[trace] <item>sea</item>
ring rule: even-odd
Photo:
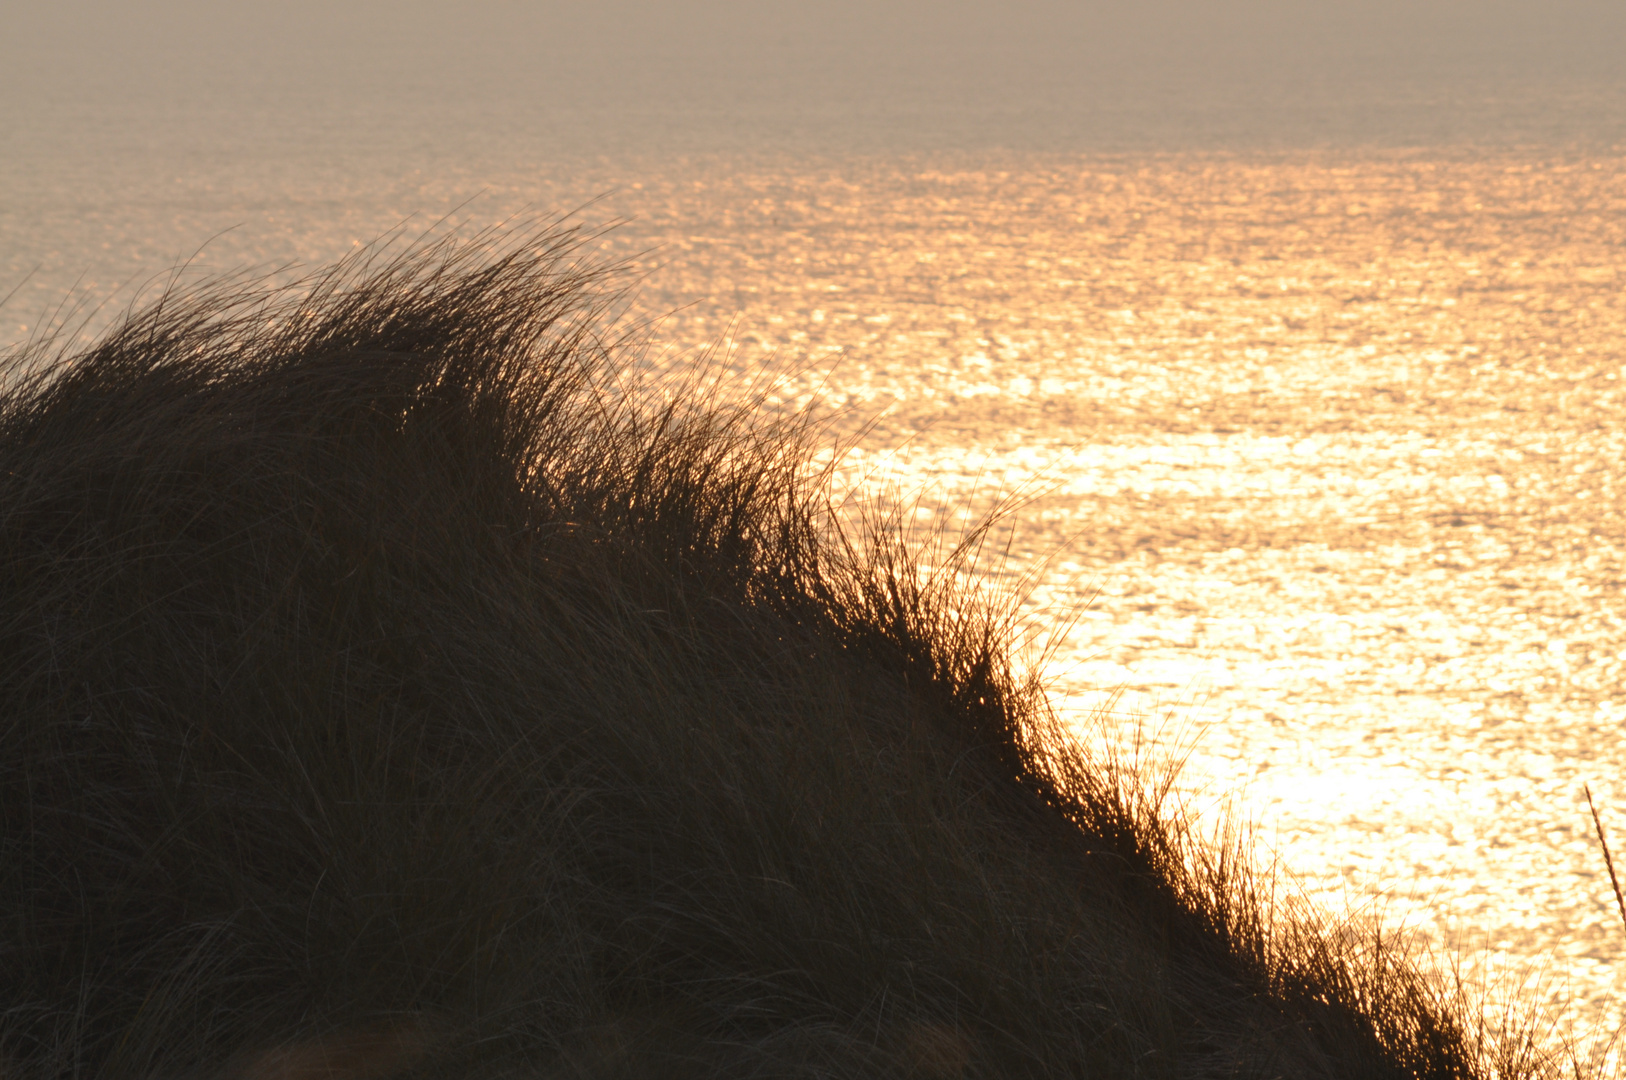
[[[1026,654],[1083,740],[1106,740],[1167,784],[1167,806],[1216,836],[1241,836],[1279,886],[1337,920],[1379,920],[1444,978],[1484,987],[1487,1003],[1539,1003],[1556,1038],[1607,1040],[1626,1024],[1626,930],[1599,842],[1600,826],[1626,872],[1626,124],[1626,88],[1607,81],[1504,84],[1491,77],[1382,92],[1255,86],[1220,96],[1073,91],[1073,98],[741,95],[725,83],[674,101],[634,81],[606,99],[537,102],[473,78],[461,97],[411,63],[358,89],[343,62],[235,81],[231,64],[52,79],[48,61],[0,83],[0,343],[85,341],[166,289],[234,271],[283,282],[372,246],[560,221],[583,228],[586,255],[622,266],[622,323],[641,344],[629,359],[656,380],[708,372],[773,409],[815,411],[843,484],[931,534],[950,534],[993,509],[1004,515],[979,564],[990,582],[1021,597]]]

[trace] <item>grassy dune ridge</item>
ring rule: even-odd
[[[583,259],[582,234],[540,226],[515,236],[372,250],[287,289],[231,280],[167,294],[78,355],[41,343],[13,356],[0,413],[0,769],[1,1053],[11,1078],[161,1076],[1538,1076],[1555,1066],[1520,1035],[1481,1031],[1466,1006],[1370,932],[1283,913],[1237,846],[1203,847],[1143,778],[1083,751],[1014,660],[1014,609],[965,574],[982,534],[925,557],[893,517],[839,514],[812,459],[817,428],[691,393],[666,399],[624,376],[636,343],[613,336],[608,268]]]

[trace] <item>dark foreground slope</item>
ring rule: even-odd
[[[576,266],[570,235],[548,232],[522,247],[430,247],[387,264],[354,262],[296,290],[209,287],[137,313],[93,348],[25,378],[38,353],[17,358],[0,414],[0,995],[0,1074],[30,1077],[1322,1076],[1489,1076],[1487,1055],[1420,977],[1369,944],[1268,919],[1233,863],[1192,849],[1132,785],[1087,763],[1010,661],[1006,620],[948,572],[924,579],[894,530],[850,542],[835,529],[798,431],[690,400],[657,408],[619,384],[615,353],[594,334],[596,272]]]

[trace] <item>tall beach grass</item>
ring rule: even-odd
[[[965,574],[976,533],[926,569],[895,519],[838,514],[813,458],[817,428],[691,393],[665,401],[626,382],[628,345],[608,335],[606,269],[585,260],[577,233],[541,227],[517,236],[374,250],[284,289],[230,281],[170,292],[79,352],[39,342],[10,358],[0,418],[0,1077],[128,1077],[1536,1077],[1557,1068],[1527,1037],[1491,1032],[1382,935],[1287,909],[1235,844],[1202,844],[1142,776],[1082,750],[1015,659],[1013,608]]]

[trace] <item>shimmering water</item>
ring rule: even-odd
[[[1017,570],[1043,556],[1034,607],[1067,632],[1053,674],[1074,709],[1106,708],[1197,739],[1185,775],[1194,806],[1227,792],[1312,895],[1335,908],[1367,902],[1477,963],[1534,965],[1556,1006],[1612,1026],[1620,1022],[1626,942],[1579,789],[1589,782],[1626,848],[1626,491],[1619,466],[1625,449],[1626,159],[1603,155],[1359,153],[1268,157],[1178,154],[1118,158],[1014,157],[980,165],[870,161],[820,173],[722,171],[644,187],[644,215],[667,230],[647,302],[653,310],[706,296],[662,326],[676,344],[731,341],[738,367],[806,366],[805,393],[877,421],[853,459],[872,479],[932,488],[938,506],[998,488],[1029,490],[1015,544]]]
[[[526,206],[561,210],[608,191],[584,219],[631,218],[599,243],[643,275],[632,315],[655,320],[651,365],[685,366],[700,349],[747,377],[776,379],[778,399],[828,409],[852,439],[848,476],[926,492],[914,513],[924,522],[1007,491],[1025,491],[1005,576],[1033,576],[1031,608],[1043,631],[1061,635],[1050,673],[1066,709],[1143,721],[1168,744],[1191,746],[1180,791],[1201,811],[1226,795],[1309,893],[1335,908],[1375,903],[1428,940],[1464,952],[1468,969],[1533,966],[1547,974],[1540,992],[1580,1023],[1625,1023],[1626,940],[1579,791],[1588,782],[1626,855],[1626,339],[1626,156],[1604,151],[1354,151],[753,155],[543,160],[463,170],[247,156],[203,162],[135,152],[116,173],[71,153],[5,166],[0,287],[23,283],[0,317],[0,340],[34,334],[73,283],[95,301],[172,264],[224,228],[196,260],[201,269],[333,259],[413,214],[487,226]]]

